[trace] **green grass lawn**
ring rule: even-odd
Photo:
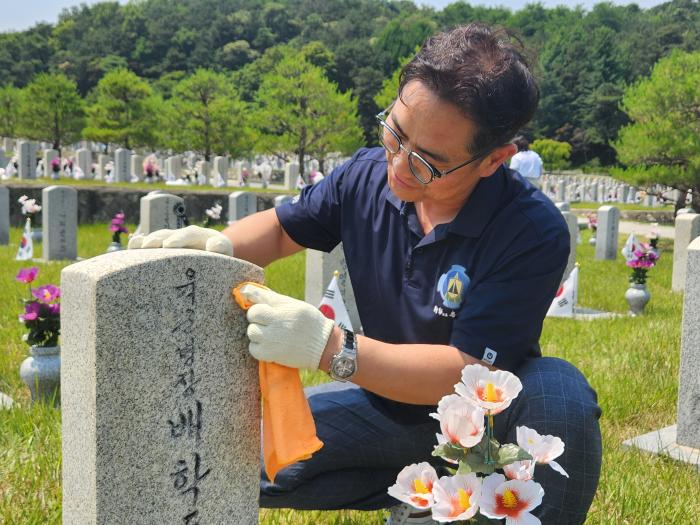
[[[542,340],[543,353],[568,359],[582,370],[597,391],[603,412],[601,421],[604,443],[604,459],[601,483],[587,523],[596,524],[696,524],[700,511],[700,476],[693,468],[669,459],[621,448],[622,440],[675,423],[682,296],[670,292],[672,263],[672,243],[662,238],[660,244],[663,254],[658,266],[651,270],[649,283],[652,299],[644,316],[636,318],[626,317],[589,322],[560,319],[546,319]],[[16,409],[0,411],[0,524],[59,524],[61,519],[61,496],[60,411],[42,404],[30,405],[28,393],[18,375],[19,364],[27,355],[26,345],[21,341],[22,327],[16,319],[20,308],[19,299],[27,289],[13,279],[19,268],[30,265],[13,260],[20,234],[18,229],[12,229],[10,246],[0,246],[0,263],[3,268],[0,280],[0,389],[18,401]],[[592,248],[587,243],[590,232],[584,231],[578,259],[580,263],[580,305],[620,313],[627,310],[624,298],[628,272],[622,261],[594,261]],[[265,525],[290,524],[301,525],[324,524],[380,524],[383,513],[270,511],[262,510],[261,521]],[[266,271],[267,282],[273,289],[297,297],[303,297],[304,257],[299,254],[270,266]],[[78,253],[82,258],[101,254],[111,241],[106,224],[80,227]],[[39,284],[58,281],[62,263],[40,264]],[[325,381],[324,374],[304,374],[306,385]]]
[[[638,203],[624,203],[608,202],[604,203],[594,202],[574,202],[570,204],[572,209],[583,209],[596,210],[604,205],[610,205],[615,207],[622,211],[674,211],[674,204],[668,204],[661,206],[644,206]]]

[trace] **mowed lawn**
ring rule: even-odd
[[[564,358],[579,366],[597,391],[603,412],[604,463],[600,486],[588,519],[590,524],[695,524],[700,517],[700,475],[691,467],[669,459],[621,448],[622,440],[675,423],[682,306],[682,295],[670,293],[672,262],[672,242],[661,240],[662,257],[657,267],[651,270],[649,283],[652,299],[644,316],[592,321],[549,319],[545,322],[542,343],[544,354]],[[32,406],[25,388],[18,375],[19,364],[27,356],[27,348],[21,339],[23,330],[17,318],[26,287],[14,280],[17,270],[30,264],[14,261],[20,233],[19,228],[12,228],[10,246],[0,246],[0,389],[18,401],[14,409],[0,411],[0,524],[59,524],[61,520],[61,460],[60,410],[39,404]],[[620,313],[627,312],[624,297],[629,272],[620,258],[616,261],[594,261],[592,248],[587,244],[589,233],[583,231],[583,243],[578,246],[580,269],[580,305]],[[263,524],[380,524],[386,513],[263,511],[260,518]],[[303,253],[270,266],[266,271],[268,284],[276,291],[303,298],[304,268]],[[82,258],[102,254],[111,240],[106,223],[80,227],[78,252]],[[38,283],[57,283],[63,263],[40,264]],[[325,375],[303,374],[306,385],[325,381]]]

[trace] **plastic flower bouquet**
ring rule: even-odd
[[[632,273],[630,276],[629,281],[634,284],[645,284],[647,279],[647,273],[650,268],[654,267],[659,256],[649,245],[642,243],[640,249],[634,251],[631,258],[625,264],[632,269]]]
[[[23,340],[31,346],[44,347],[52,347],[57,345],[60,332],[60,287],[50,284],[32,288],[31,283],[35,280],[39,270],[36,266],[20,270],[16,277],[17,281],[27,284],[29,289],[29,297],[23,300],[24,310],[18,319],[28,328],[28,333],[23,336]]]
[[[121,212],[116,213],[111,222],[109,228],[112,233],[112,242],[114,243],[121,244],[120,237],[122,233],[127,234],[128,230],[125,225],[125,213]]]
[[[594,213],[588,213],[586,216],[588,220],[588,225],[591,230],[595,233],[597,230],[597,215]]]
[[[18,200],[18,203],[22,205],[21,213],[29,218],[32,218],[34,214],[39,212],[43,208],[37,203],[36,199],[29,199],[26,195],[22,195]]]
[[[441,434],[437,434],[438,444],[432,454],[452,464],[453,468],[446,468],[452,475],[439,477],[435,469],[427,462],[407,466],[399,473],[396,483],[387,490],[390,495],[418,510],[430,509],[434,520],[441,522],[500,523],[503,518],[508,525],[520,523],[539,524],[539,520],[529,512],[540,505],[545,491],[533,479],[536,464],[548,464],[556,471],[568,477],[563,468],[553,460],[564,452],[564,444],[560,438],[549,435],[542,435],[527,427],[517,427],[517,444],[500,444],[493,438],[493,418],[508,407],[523,387],[516,376],[506,371],[492,371],[482,365],[467,365],[462,372],[462,381],[455,386],[456,394],[447,395],[440,400],[436,413],[430,415],[440,422]]]
[[[223,209],[220,203],[217,202],[214,206],[210,208],[205,211],[206,215],[203,226],[208,229],[212,224],[212,223],[220,221],[221,217],[221,213]]]
[[[54,173],[58,173],[61,169],[61,159],[57,157],[56,157],[51,160],[51,169]]]

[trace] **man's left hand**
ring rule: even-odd
[[[294,368],[318,369],[320,360],[333,329],[333,321],[325,317],[318,309],[307,303],[257,286],[245,285],[239,291],[249,302],[254,303],[247,312],[248,325],[247,334],[250,340],[249,351],[258,360],[275,362],[282,365]]]

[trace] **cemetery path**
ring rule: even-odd
[[[637,235],[645,237],[649,234],[651,227],[651,223],[645,222],[624,221],[620,221],[619,226],[619,232],[622,234],[628,234],[633,233]],[[673,226],[666,226],[660,225],[656,228],[660,237],[672,239],[675,239],[675,230]],[[588,221],[585,219],[578,219],[579,229],[586,229],[588,226]]]

